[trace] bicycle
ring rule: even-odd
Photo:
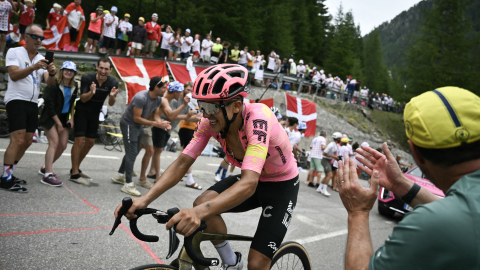
[[[152,264],[140,266],[131,270],[165,270],[169,269],[186,270],[192,270],[190,269],[201,270],[210,269],[209,266],[219,266],[220,262],[217,258],[204,258],[200,246],[201,241],[214,240],[252,241],[253,237],[239,235],[207,233],[202,231],[207,227],[204,220],[193,234],[184,238],[184,244],[177,258],[172,261],[170,265],[160,264]],[[300,269],[311,270],[312,268],[309,256],[304,247],[298,243],[290,241],[282,243],[272,258],[270,269]],[[166,224],[173,216],[179,212],[179,208],[171,208],[166,212],[151,208],[135,211],[137,218],[130,220],[130,228],[133,235],[141,241],[150,242],[155,242],[159,241],[159,237],[154,235],[145,235],[140,232],[137,227],[137,220],[143,215],[150,214],[161,224]],[[175,231],[175,225],[169,231],[169,251],[166,259],[171,258],[178,248],[180,240],[178,238]],[[122,207],[109,235],[112,235],[121,222],[121,218],[128,210],[132,204],[132,199],[126,196],[122,202]]]

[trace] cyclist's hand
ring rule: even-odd
[[[111,98],[112,97],[116,97],[117,93],[118,95],[119,90],[115,87],[113,87],[110,93]]]
[[[356,173],[356,164],[354,160],[346,156],[344,162],[338,162],[339,167],[337,172],[338,178],[337,183],[340,188],[340,197],[346,209],[349,214],[362,213],[368,213],[372,208],[377,198],[378,182],[379,173],[375,170],[370,181],[371,187],[367,189],[361,186]]]
[[[357,149],[357,152],[364,158],[357,156],[356,159],[365,166],[357,166],[363,171],[372,177],[373,169],[379,172],[379,185],[389,190],[400,196],[405,195],[411,187],[411,181],[405,178],[396,160],[388,148],[387,144],[385,142],[382,146],[385,155],[384,155],[369,147],[364,147],[361,149]]]
[[[187,237],[191,235],[201,224],[201,220],[198,216],[193,208],[188,209],[184,209],[180,210],[180,212],[173,216],[170,220],[166,225],[167,230],[168,230],[177,223],[176,232],[181,234]]]
[[[91,86],[90,84],[90,93],[91,91],[94,95],[96,92],[96,86],[95,82],[92,82]]]
[[[33,66],[34,70],[45,69],[47,69],[48,65],[48,60],[44,59],[39,60],[37,63],[36,62]]]
[[[137,217],[138,216],[134,214],[134,211],[138,209],[144,209],[149,205],[145,202],[144,202],[142,198],[132,198],[132,205],[128,211],[125,215],[126,216],[128,220],[130,220]],[[120,204],[116,209],[114,213],[115,218],[119,217],[118,216],[118,214],[122,206],[122,203],[120,203]]]

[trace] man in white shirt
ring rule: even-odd
[[[191,31],[191,30],[187,28],[185,32],[185,36],[181,37],[181,41],[182,45],[181,46],[181,50],[180,57],[182,61],[186,61],[186,60],[190,55],[191,46],[193,42],[193,39],[191,35],[190,37]]]
[[[276,53],[273,51],[272,51],[269,56],[267,68],[267,71],[272,72],[276,71],[275,70],[276,57]]]
[[[124,16],[124,20],[120,20],[120,22],[118,26],[118,30],[119,30],[117,38],[118,39],[117,44],[117,48],[116,55],[118,55],[122,54],[125,50],[128,43],[129,37],[133,29],[133,25],[129,22],[130,16],[127,12]]]
[[[115,15],[118,11],[117,7],[113,6],[112,7],[109,14],[105,15],[104,22],[103,42],[103,46],[100,50],[100,52],[107,53],[111,54],[115,47],[115,44],[116,40],[115,35],[117,27],[119,24],[119,18]]]
[[[333,171],[335,168],[331,165],[332,159],[338,161],[339,159],[337,155],[338,149],[338,144],[341,140],[342,134],[338,132],[334,132],[332,136],[334,141],[330,142],[324,150],[323,153],[323,157],[321,163],[324,169],[325,175],[316,191],[328,197],[331,195],[327,190],[328,183],[333,176]]]
[[[325,79],[325,83],[327,87],[333,87],[333,84],[334,80],[331,74],[330,75],[329,73],[328,78]]]
[[[238,60],[238,64],[244,66],[246,69],[247,67],[247,63],[248,63],[247,59],[247,55],[249,55],[248,50],[248,46],[246,46],[245,45],[244,50],[240,51],[240,56]]]
[[[44,38],[44,34],[40,26],[33,24],[26,28],[26,43],[25,47],[18,47],[9,49],[6,58],[6,66],[9,74],[7,91],[5,95],[6,111],[8,115],[8,120],[10,135],[10,141],[4,155],[4,166],[3,173],[0,180],[0,187],[15,192],[26,192],[27,190],[19,184],[26,184],[26,182],[13,176],[13,172],[17,164],[32,143],[34,133],[38,125],[38,98],[42,78],[49,87],[55,83],[56,68],[52,61],[50,64],[42,55],[38,53],[38,49],[41,45]]]
[[[300,59],[299,64],[297,67],[296,74],[297,72],[297,77],[301,77],[302,79],[305,75],[306,71],[306,66],[305,68],[304,63],[302,59],[301,61]]]
[[[321,131],[319,136],[315,138],[312,142],[310,146],[311,151],[310,152],[311,161],[310,162],[310,168],[307,179],[308,186],[313,187],[319,187],[320,183],[321,175],[324,170],[323,165],[322,167],[321,161],[323,157],[323,152],[327,146],[326,141],[326,131]],[[317,173],[317,184],[315,185],[313,180],[315,170]]]
[[[297,68],[295,63],[293,59],[291,58],[289,59],[290,67],[290,75],[292,76],[296,76],[297,72]]]
[[[300,143],[301,137],[301,134],[297,131],[296,130],[299,124],[298,119],[294,117],[288,117],[287,122],[287,126],[285,130],[288,136],[295,158],[298,160],[296,148],[297,150]]]
[[[202,42],[202,49],[201,56],[204,62],[209,63],[210,63],[211,51],[212,48],[214,44],[212,40],[211,42],[211,35],[209,34],[207,34],[205,39]]]

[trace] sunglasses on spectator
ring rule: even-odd
[[[40,40],[42,41],[46,38],[43,36],[41,36],[33,34],[27,33],[27,35],[28,35],[35,40],[41,39]]]
[[[198,101],[198,105],[201,111],[206,114],[209,115],[213,115],[219,112],[222,107],[225,107],[230,105],[232,104],[237,100],[235,100],[231,102],[226,104],[215,104],[202,101]]]
[[[62,69],[65,71],[75,73],[75,71],[71,69]]]

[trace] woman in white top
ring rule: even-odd
[[[167,26],[165,32],[162,32],[161,53],[160,57],[161,59],[165,59],[167,58],[169,54],[170,46],[169,41],[173,34],[173,32],[172,28],[168,25]]]
[[[202,46],[201,44],[202,49],[201,56],[203,59],[203,61],[208,63],[210,62],[211,50],[214,44],[211,40],[211,35],[209,34],[207,34],[205,39],[202,42]]]
[[[169,53],[168,60],[176,60],[181,50],[181,44],[182,46],[181,37],[182,30],[179,28],[178,28],[175,34],[170,37],[169,42],[170,48]]]

